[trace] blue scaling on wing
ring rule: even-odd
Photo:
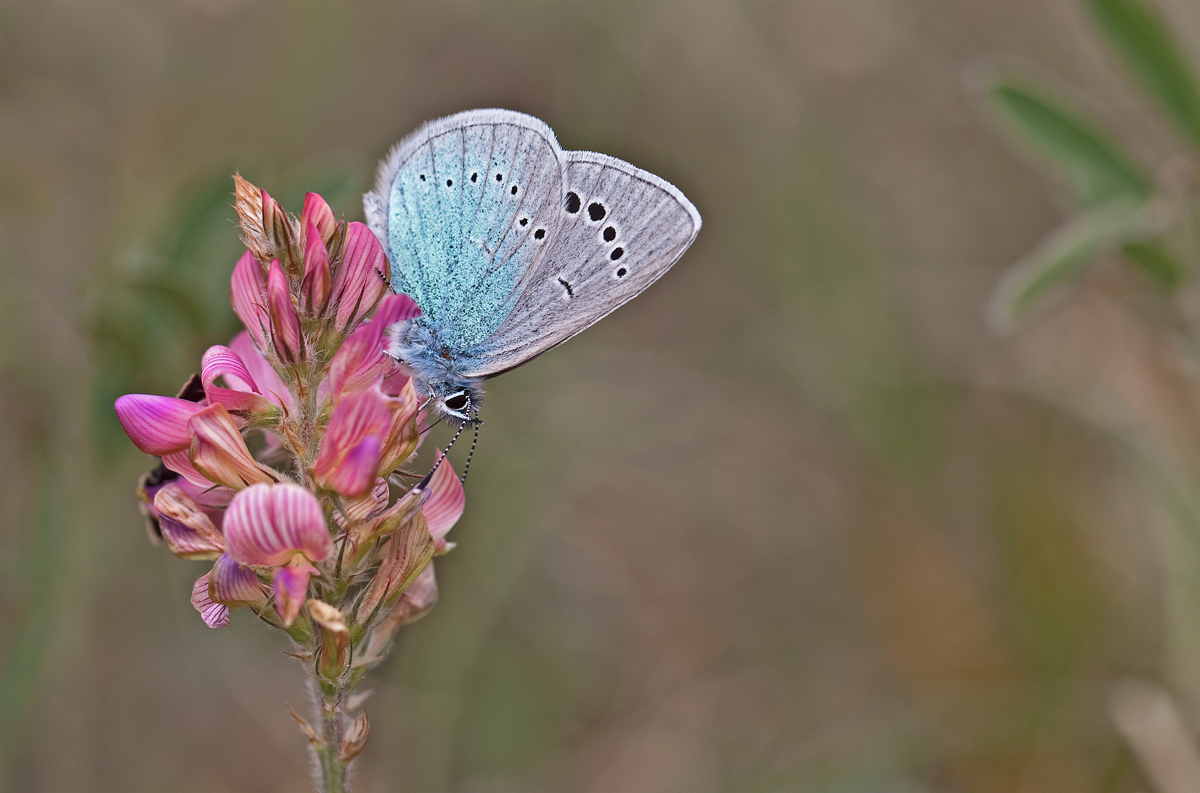
[[[487,338],[501,324],[515,303],[519,282],[539,261],[557,217],[552,210],[562,201],[563,163],[551,131],[535,118],[505,111],[473,111],[433,123],[400,144],[383,164],[376,190],[364,197],[369,224],[386,242],[393,272],[393,288],[412,296],[426,316],[422,323],[436,329],[440,341],[451,350],[463,352]]]
[[[493,142],[492,155],[480,201],[480,210],[475,214],[476,225],[468,235],[471,247],[485,256],[480,267],[474,255],[463,259],[471,266],[461,266],[456,273],[457,302],[444,304],[446,311],[440,319],[442,339],[453,349],[467,351],[484,341],[505,319],[515,303],[518,282],[538,262],[549,238],[551,211],[561,200],[562,170],[557,152],[537,130],[514,125],[497,125],[489,128]]]

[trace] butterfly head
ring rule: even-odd
[[[388,354],[403,364],[412,377],[418,395],[438,418],[454,425],[478,422],[478,408],[484,392],[479,379],[467,376],[462,372],[463,356],[442,343],[437,327],[425,317],[397,322],[387,330]]]

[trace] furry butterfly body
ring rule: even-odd
[[[411,296],[424,312],[389,329],[389,354],[409,367],[418,390],[444,418],[458,422],[474,420],[483,380],[508,371],[567,340],[636,296],[668,270],[694,240],[702,222],[694,206],[671,184],[618,159],[597,153],[562,151],[549,127],[532,116],[504,110],[475,110],[434,121],[399,143],[381,164],[375,189],[363,197],[368,224],[389,252],[393,289]]]

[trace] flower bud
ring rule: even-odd
[[[276,256],[274,244],[266,232],[263,221],[264,211],[262,190],[235,173],[234,177],[235,189],[235,208],[243,234],[243,240],[252,255],[259,262],[268,262]]]
[[[348,763],[356,757],[365,746],[369,736],[369,721],[366,713],[363,709],[355,720],[347,729],[343,736],[339,758],[341,762]]]
[[[303,351],[301,326],[291,296],[287,278],[278,260],[271,262],[267,278],[267,298],[271,324],[272,338],[274,348],[280,359],[287,363],[294,363],[300,360]]]
[[[317,668],[320,675],[327,680],[337,680],[350,664],[350,634],[343,615],[340,610],[320,600],[309,599],[307,603],[311,617],[319,627],[322,639],[322,645],[319,652]]]
[[[327,246],[334,237],[337,229],[337,222],[333,211],[321,196],[312,192],[307,192],[305,198],[300,219],[301,228],[308,230],[310,226],[315,227],[323,243]],[[313,244],[309,241],[309,245]]]
[[[316,316],[324,310],[329,298],[332,278],[328,254],[321,233],[311,220],[305,228],[306,240],[304,259],[304,273],[301,286],[302,306],[310,316]]]
[[[342,261],[335,275],[332,290],[332,302],[336,306],[335,325],[338,331],[349,331],[371,312],[389,288],[390,268],[382,246],[368,227],[361,223],[348,223]]]

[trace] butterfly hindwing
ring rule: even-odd
[[[644,290],[670,268],[693,241],[702,223],[694,206],[672,184],[616,158],[588,152],[566,152],[566,186],[561,203],[556,207],[559,223],[550,233],[547,251],[521,278],[512,310],[469,363],[465,373],[475,377],[489,377],[507,371],[574,336]]]
[[[461,113],[430,124],[399,144],[382,165],[375,190],[363,197],[368,223],[387,248],[393,272],[393,288],[410,295],[441,330],[441,339],[459,350],[473,347],[492,333],[512,309],[520,277],[535,268],[547,246],[550,220],[557,222],[556,210],[563,190],[563,157],[551,131],[539,120],[512,111],[486,110]]]

